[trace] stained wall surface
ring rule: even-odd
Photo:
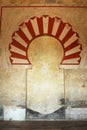
[[[16,0],[10,0],[4,1],[6,0],[0,0],[0,4],[3,5],[13,5],[11,6],[16,5],[26,5],[37,4],[41,5],[42,4],[48,4],[55,5],[53,4],[58,5],[62,5],[67,6],[65,5],[72,6],[73,5],[74,6],[78,5],[79,6],[84,6],[82,5],[86,6],[87,5],[87,1],[86,0],[82,1],[84,0],[18,0],[20,1]]]
[[[60,104],[59,100],[62,98],[65,98],[65,100],[72,101],[87,101],[87,77],[87,46],[86,41],[87,27],[86,23],[87,19],[87,7],[86,9],[87,1],[85,0],[31,0],[18,0],[20,1],[14,0],[0,0],[0,4],[1,6],[5,6],[1,11],[2,14],[1,19],[1,23],[0,46],[0,104],[9,105],[26,105],[26,101],[28,107],[43,113],[48,112],[49,108],[51,112],[59,108]],[[60,59],[58,63],[58,56],[62,57],[64,51],[56,44],[54,39],[48,37],[48,39],[49,40],[43,41],[43,37],[42,39],[38,39],[33,43],[32,44],[28,49],[28,53],[30,60],[32,63],[32,69],[26,68],[25,66],[21,68],[21,66],[13,68],[12,66],[9,59],[10,55],[9,49],[9,45],[12,41],[12,36],[13,32],[17,31],[19,27],[20,24],[24,22],[29,20],[31,17],[36,16],[40,16],[44,15],[48,15],[52,17],[57,16],[61,18],[64,22],[69,23],[71,24],[74,31],[78,33],[79,37],[79,41],[82,45],[81,60],[79,67],[76,69],[64,69],[64,70],[59,68],[60,61]],[[37,5],[41,6],[41,5],[45,6],[49,5],[68,6],[73,6],[73,8],[49,8],[51,7],[45,8],[38,8],[34,7],[30,8],[14,8],[9,6],[32,6],[32,5],[36,6]],[[84,8],[74,8],[74,6],[85,6]],[[49,41],[47,46],[42,43],[46,43],[46,41]],[[56,91],[56,96],[53,95],[53,91],[55,93]],[[49,103],[48,107],[46,109],[46,105]],[[35,46],[31,46],[33,44],[35,44]],[[45,40],[47,37],[44,36]],[[60,53],[60,49],[61,51],[63,53]],[[53,104],[54,102],[55,100],[55,104]],[[40,45],[41,42],[41,47]],[[45,84],[44,86],[42,85]],[[47,88],[46,86],[47,83]]]

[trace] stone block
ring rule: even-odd
[[[18,107],[14,106],[4,106],[4,120],[17,120],[21,121],[25,120],[25,114],[26,112],[25,108]]]
[[[87,108],[76,108],[68,107],[65,111],[65,118],[68,119],[72,119],[79,120],[77,119],[82,120],[83,120],[87,119]]]

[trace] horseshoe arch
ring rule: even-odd
[[[80,43],[79,42],[79,37],[77,33],[78,32],[73,31],[73,30],[72,26],[68,23],[63,22],[61,18],[57,17],[51,17],[47,15],[44,15],[40,17],[34,17],[30,18],[28,22],[23,22],[23,23],[19,25],[18,31],[15,31],[12,35],[12,41],[9,45],[9,50],[11,54],[10,57],[10,61],[12,65],[31,65],[31,63],[27,55],[27,51],[29,46],[32,41],[33,40],[37,37],[43,36],[46,35],[56,38],[61,44],[63,48],[64,52],[64,55],[62,60],[60,64],[60,68],[66,68],[64,69],[73,68],[77,68],[80,63],[81,59],[80,52],[81,54],[82,47]]]

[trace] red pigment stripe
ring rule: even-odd
[[[10,55],[10,61],[12,65],[13,63],[13,58],[12,60]]]
[[[48,30],[48,32],[49,36],[52,32],[52,30],[54,22],[54,18],[51,18],[49,17]]]
[[[9,45],[13,45],[18,48],[24,51],[26,51],[28,49],[26,48],[18,42],[17,41],[13,39],[12,43]]]
[[[80,56],[79,57],[80,53],[80,52],[80,51],[67,56],[65,56],[63,60],[66,60],[75,58],[79,58]]]
[[[82,50],[82,44],[80,44],[80,50]]]
[[[78,61],[79,64],[81,60],[81,56]]]
[[[81,44],[78,43],[78,39],[72,43],[67,47],[63,50],[66,52],[71,49],[72,49],[77,46]]]
[[[72,31],[72,27],[67,34],[63,39],[63,40],[61,41],[63,45],[71,36],[74,36],[72,35],[76,32]]]
[[[11,63],[14,65],[29,65],[29,63]],[[12,62],[13,62],[13,61],[12,60]]]
[[[11,53],[11,57],[23,59],[27,59],[27,57],[17,53],[10,51]]]
[[[25,23],[32,37],[34,38],[35,36],[34,30],[30,21],[27,22],[29,23]]]
[[[30,41],[29,40],[20,28],[19,29],[16,33],[27,43],[25,44],[29,44]]]
[[[58,29],[56,35],[57,40],[58,39],[60,35],[66,24],[67,23],[63,23],[61,20],[61,22]]]
[[[38,27],[39,29],[40,35],[43,35],[43,21],[42,16],[41,18],[37,18]]]

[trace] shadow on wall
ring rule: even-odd
[[[30,109],[27,109],[27,119],[32,119],[30,120],[35,119],[64,119],[65,117],[65,107],[63,107],[59,109],[51,114],[41,114],[37,112]]]
[[[3,117],[3,112],[4,114],[3,110],[3,107],[4,106],[0,105],[0,119],[4,118]]]

